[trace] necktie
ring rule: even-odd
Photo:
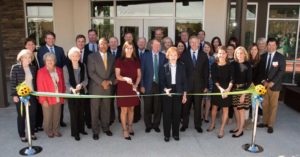
[[[200,45],[200,51],[203,51],[203,46],[201,42]]]
[[[113,51],[113,56],[116,57],[116,53],[117,52]]]
[[[107,54],[103,54],[103,61],[105,69],[106,71],[107,69]]]
[[[83,63],[83,56],[84,58],[83,54],[84,55],[82,50],[80,50],[80,55],[81,53],[80,58],[80,62]]]
[[[271,54],[270,55],[269,53],[268,58],[267,64],[266,71],[268,75],[270,69],[271,63]]]
[[[194,51],[193,53],[193,57],[192,58],[194,66],[196,65],[196,56]]]
[[[92,44],[92,49],[93,53],[96,52],[96,49],[94,44]]]
[[[154,80],[157,84],[158,82],[158,61],[157,54],[155,54],[154,57]]]
[[[53,53],[54,53],[54,48],[52,47],[50,47],[50,52]]]

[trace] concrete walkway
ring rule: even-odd
[[[191,120],[189,129],[185,132],[180,134],[180,141],[174,141],[172,138],[169,143],[164,142],[163,137],[163,133],[157,133],[152,130],[151,133],[146,134],[144,131],[144,123],[141,121],[134,125],[135,135],[131,141],[124,140],[122,136],[120,123],[116,122],[112,125],[111,129],[114,134],[111,138],[101,132],[99,141],[93,141],[91,130],[87,129],[89,135],[81,136],[81,141],[76,141],[70,135],[69,113],[66,106],[65,111],[66,115],[65,120],[68,126],[65,128],[61,128],[62,137],[50,139],[46,136],[44,132],[37,133],[38,140],[34,141],[33,145],[43,146],[43,151],[36,157],[108,157],[112,156],[121,157],[206,157],[300,157],[300,114],[281,103],[278,110],[278,119],[273,134],[268,134],[265,129],[258,128],[256,143],[264,147],[263,153],[254,154],[244,151],[241,147],[244,143],[249,143],[251,138],[251,131],[245,131],[243,136],[237,139],[232,138],[228,131],[234,128],[234,124],[226,126],[225,138],[219,139],[216,137],[220,124],[217,125],[215,131],[209,133],[205,131],[201,134],[197,133],[193,126],[193,120]],[[12,104],[10,107],[0,109],[0,157],[14,157],[19,156],[19,150],[27,145],[19,140],[17,130],[16,113],[15,108]],[[203,124],[203,130],[207,130],[208,124]],[[162,124],[160,128],[162,129]]]

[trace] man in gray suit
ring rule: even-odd
[[[90,79],[89,84],[89,93],[96,95],[111,95],[112,89],[112,85],[115,80],[115,60],[113,56],[109,53],[107,53],[108,43],[105,38],[101,38],[98,43],[99,51],[98,53],[93,53],[88,56],[88,61],[87,66]],[[98,141],[99,137],[98,133],[99,135],[100,130],[99,123],[101,120],[101,126],[103,130],[107,136],[112,136],[112,133],[109,128],[110,116],[110,103],[111,99],[103,98],[99,99],[91,99],[91,113],[92,123],[93,139]],[[100,115],[100,120],[98,119]]]

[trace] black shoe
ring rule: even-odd
[[[209,120],[204,120],[205,123],[209,123]]]
[[[239,135],[233,134],[232,136],[233,138],[237,138],[243,135],[243,133],[242,131]]]
[[[39,130],[37,131],[43,131],[45,130],[41,127],[36,128]]]
[[[173,136],[174,140],[179,141],[180,140],[179,136]]]
[[[168,137],[164,137],[164,141],[167,142],[169,142],[170,138]]]
[[[79,132],[84,135],[88,135],[88,133],[84,131],[81,131],[83,132]]]
[[[37,140],[37,137],[35,135],[31,135],[31,139],[33,140]]]
[[[131,140],[131,137],[129,135],[128,137],[124,137],[124,139],[129,140]]]
[[[106,133],[107,136],[112,136],[113,135],[111,131],[109,130],[104,132]]]
[[[111,126],[114,122],[115,121],[110,121],[109,125]]]
[[[145,131],[147,133],[149,133],[150,132],[152,128],[146,128]]]
[[[262,123],[261,123],[257,125],[257,127],[262,128],[267,127],[267,125]]]
[[[80,140],[80,136],[78,135],[74,137],[76,141],[79,141]]]
[[[186,132],[184,131],[188,128],[182,126],[180,129],[181,132]]]
[[[159,133],[160,131],[161,130],[157,127],[153,129],[155,130],[155,132]]]
[[[198,133],[202,133],[203,132],[202,128],[196,128],[196,129]]]
[[[60,126],[62,127],[66,127],[67,126],[65,122],[60,122]]]
[[[99,139],[99,135],[97,134],[93,134],[93,138],[94,140],[98,140]]]
[[[21,137],[21,141],[25,143],[26,142],[28,142],[27,138],[25,137]]]
[[[273,127],[268,127],[267,132],[270,134],[274,132]]]
[[[235,133],[239,131],[237,130],[231,130],[228,132],[233,133]]]

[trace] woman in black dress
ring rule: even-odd
[[[252,71],[251,64],[248,62],[249,58],[248,54],[245,48],[243,47],[237,47],[234,54],[235,61],[232,63],[234,68],[234,87],[235,91],[240,91],[245,90],[249,88],[252,82]],[[230,130],[230,133],[236,133],[231,136],[233,137],[239,137],[243,135],[243,129],[245,121],[245,110],[248,110],[250,106],[251,99],[251,95],[249,94],[242,94],[238,95],[233,95],[233,103],[236,119],[236,127],[234,130]]]
[[[212,79],[214,84],[213,88],[213,92],[216,93],[222,93],[222,95],[218,96],[212,96],[212,121],[210,127],[206,130],[209,132],[215,129],[215,121],[218,107],[221,108],[223,113],[222,118],[222,122],[221,127],[219,131],[218,138],[222,138],[224,135],[224,129],[228,116],[228,108],[231,104],[231,96],[227,95],[226,92],[230,92],[233,85],[233,70],[228,60],[228,56],[226,51],[226,47],[223,46],[218,48],[216,61],[212,66]]]

